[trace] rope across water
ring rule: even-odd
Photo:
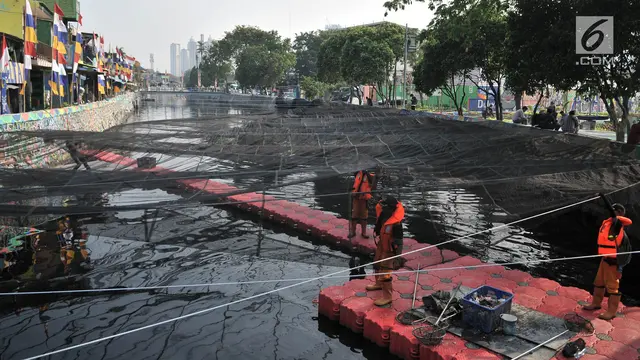
[[[37,359],[84,347],[127,335],[166,324],[204,314],[226,307],[258,298],[320,280],[334,277],[338,275],[379,263],[411,254],[420,252],[440,246],[470,238],[488,232],[504,228],[567,209],[599,199],[599,195],[568,205],[564,206],[505,224],[473,233],[437,244],[413,250],[403,254],[361,265],[353,268],[345,269],[334,272],[318,277],[306,279],[296,283],[226,303],[174,318],[151,324],[134,329],[89,341],[84,343],[70,346],[42,354],[27,358],[26,360]],[[609,193],[608,195],[627,189],[640,183],[636,183]],[[493,264],[490,266],[497,266]]]

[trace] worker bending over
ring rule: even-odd
[[[356,228],[359,223],[361,227],[361,236],[364,238],[370,238],[367,234],[368,202],[372,197],[371,193],[374,182],[374,176],[365,170],[356,172],[353,187],[351,191],[352,195],[352,210],[349,234],[349,238],[352,238],[356,236]]]
[[[87,171],[91,169],[86,160],[84,156],[81,155],[78,149],[79,143],[66,140],[65,144],[67,151],[76,164],[76,165],[73,169],[74,171],[79,169],[83,164]]]
[[[366,291],[382,290],[382,296],[373,303],[378,306],[383,306],[392,302],[392,271],[398,267],[396,259],[387,259],[401,254],[402,250],[402,242],[403,236],[402,223],[405,213],[403,205],[396,199],[392,197],[388,197],[376,205],[376,212],[377,218],[374,232],[377,238],[378,238],[374,261],[385,260],[374,265],[375,276],[375,284],[366,287]]]
[[[599,310],[605,295],[605,289],[609,294],[609,298],[607,311],[599,316],[600,319],[607,320],[613,319],[616,315],[621,296],[619,289],[619,284],[622,274],[622,267],[617,260],[617,253],[626,237],[624,227],[633,224],[629,218],[625,217],[625,208],[619,204],[612,205],[616,218],[612,217],[604,220],[600,228],[598,236],[598,254],[603,255],[599,267],[594,283],[594,290],[592,303],[584,307],[584,310]]]

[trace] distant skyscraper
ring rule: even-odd
[[[183,73],[188,70],[190,69],[189,62],[189,51],[186,49],[182,49],[181,52],[180,56],[181,62],[181,72]]]
[[[204,45],[205,43],[205,41],[204,34],[201,34],[200,40]],[[197,63],[200,63],[202,60],[200,57],[202,56],[199,52],[197,58]],[[197,66],[199,64],[196,64],[196,65]]]
[[[173,43],[170,47],[170,70],[171,74],[175,76],[179,76],[181,75],[180,60],[180,45],[175,43]]]
[[[189,40],[188,44],[189,58],[189,68],[192,68],[196,66],[197,43],[193,38],[193,37]]]

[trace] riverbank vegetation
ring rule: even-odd
[[[600,98],[621,139],[630,126],[629,116],[633,101],[640,90],[640,77],[636,72],[640,55],[640,1],[622,2],[615,0],[391,0],[384,4],[387,11],[402,11],[409,8],[413,1],[428,2],[435,16],[426,30],[409,29],[409,36],[417,38],[419,45],[415,52],[410,52],[407,63],[413,70],[411,82],[418,93],[429,95],[437,91],[450,98],[456,111],[462,115],[467,101],[466,95],[459,93],[460,85],[474,85],[486,93],[486,98],[495,100],[496,118],[503,120],[502,92],[506,90],[514,95],[515,107],[520,108],[523,94],[540,96],[533,112],[538,111],[541,99],[553,92],[574,90],[583,97]],[[348,28],[300,33],[292,40],[281,37],[277,32],[246,26],[238,26],[219,40],[205,44],[200,67],[202,86],[222,86],[233,79],[244,89],[271,89],[277,86],[300,86],[308,98],[320,97],[332,89],[349,88],[352,97],[364,101],[360,85],[368,85],[373,88],[379,101],[393,103],[404,56],[405,27],[387,22]],[[598,26],[583,30],[577,46],[593,47],[613,36],[612,55],[587,56],[576,54],[576,16],[605,14],[614,18],[613,34],[603,34]],[[186,86],[196,86],[198,71],[191,70],[185,77]],[[566,107],[569,102],[564,98],[559,106]],[[592,64],[593,60],[601,61],[601,65]]]

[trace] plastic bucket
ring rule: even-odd
[[[505,313],[506,314],[501,314],[500,316],[502,320],[502,325],[504,334],[509,335],[515,335],[516,331],[516,329],[517,317],[511,314]]]

